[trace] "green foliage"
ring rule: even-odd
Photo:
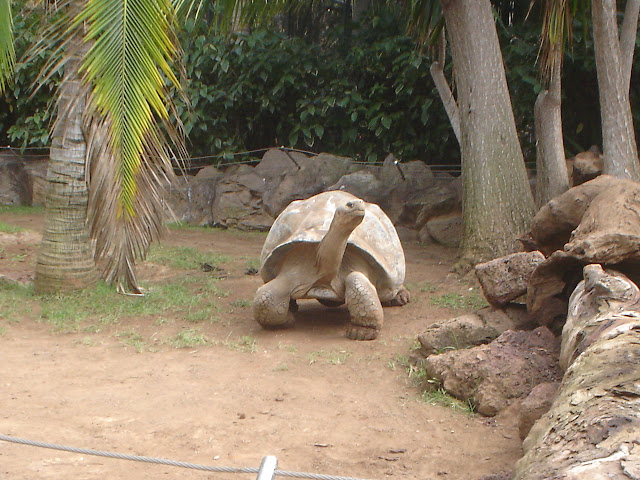
[[[10,144],[17,147],[47,147],[50,141],[49,134],[53,113],[52,96],[61,79],[61,71],[56,72],[45,81],[38,83],[37,79],[48,57],[43,53],[37,55],[33,58],[27,59],[26,55],[30,47],[41,39],[41,29],[43,25],[43,19],[47,18],[44,5],[26,6],[23,1],[13,3],[15,48],[17,61],[12,82],[8,85],[4,95],[0,96],[0,144]],[[36,84],[40,88],[34,93]]]
[[[462,310],[470,310],[475,311],[488,305],[485,299],[480,295],[473,293],[468,295],[464,295],[457,293],[450,293],[432,297],[430,300],[432,305],[442,308],[448,308]]]
[[[398,32],[403,22],[388,12],[372,19],[372,25],[353,35],[348,51],[334,46],[339,41],[326,37],[324,44],[311,44],[300,38],[288,38],[282,34],[260,30],[235,41],[216,35],[200,23],[187,23],[183,37],[188,81],[185,88],[193,109],[178,106],[195,155],[204,155],[281,145],[347,155],[369,161],[379,160],[389,151],[404,159],[440,157],[455,141],[429,78],[429,63],[408,38]]]
[[[0,222],[0,232],[7,233],[16,233],[24,230],[23,228],[18,226],[14,225],[1,221]]]
[[[230,261],[229,257],[213,252],[203,253],[191,247],[174,247],[158,244],[154,244],[151,248],[147,257],[148,261],[176,268],[189,269],[198,269],[205,263],[215,266]]]

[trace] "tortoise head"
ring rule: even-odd
[[[332,228],[338,227],[341,230],[346,230],[351,231],[357,227],[363,221],[365,214],[365,204],[363,200],[359,199],[355,199],[347,202],[336,209],[332,223]]]

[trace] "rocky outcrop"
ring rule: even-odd
[[[203,167],[193,175],[181,175],[176,185],[169,187],[166,199],[168,220],[203,226],[231,227],[248,230],[267,231],[279,213],[293,200],[305,199],[326,190],[342,190],[381,206],[405,238],[430,243],[435,242],[454,247],[460,244],[462,233],[461,206],[461,185],[459,179],[446,174],[435,173],[422,161],[399,162],[393,155],[388,155],[382,165],[363,165],[348,158],[324,153],[313,156],[286,149],[269,149],[255,166],[247,164],[236,164],[223,170],[210,166]],[[28,204],[40,197],[46,175],[46,165],[41,161],[36,169],[34,162],[22,162],[20,155],[13,154],[17,163],[0,160],[0,168],[14,169],[2,177],[7,184],[0,192],[0,198],[6,192],[6,198],[0,202]]]
[[[428,375],[439,383],[454,397],[473,403],[479,413],[488,416],[494,416],[517,400],[523,399],[529,395],[535,386],[541,383],[558,381],[561,377],[561,371],[558,365],[560,342],[546,327],[539,327],[532,332],[508,330],[491,343],[464,350],[458,350],[430,356],[424,361],[425,369]]]

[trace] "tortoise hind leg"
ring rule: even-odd
[[[345,299],[350,315],[350,322],[347,326],[346,334],[348,338],[355,340],[372,340],[377,337],[382,326],[384,317],[382,307],[376,289],[366,276],[360,272],[352,272],[346,277],[345,284]]]
[[[276,278],[259,288],[256,293],[253,303],[253,312],[255,320],[265,329],[269,329],[286,328],[292,326],[295,321],[294,313],[297,309],[297,304],[290,297],[290,290],[283,281]]]

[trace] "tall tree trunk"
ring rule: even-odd
[[[526,231],[535,211],[535,207],[517,134],[490,0],[441,0],[452,52],[460,118],[463,186],[463,204],[464,234],[461,250],[460,269],[480,261],[510,253],[517,247],[516,238]]]
[[[536,205],[540,208],[552,199],[569,189],[569,181],[563,142],[561,108],[561,80],[560,63],[556,62],[557,66],[552,73],[548,90],[541,91],[536,101],[534,110],[537,160]],[[561,51],[557,48],[556,55],[562,55]]]
[[[82,128],[82,117],[85,104],[81,82],[78,73],[78,66],[81,59],[79,51],[65,66],[65,77],[61,85],[57,107],[57,115],[53,130],[45,198],[45,226],[36,265],[35,288],[39,293],[80,290],[94,285],[97,279],[96,269],[87,221],[88,190],[85,167],[86,143]]]
[[[534,426],[523,444],[525,455],[517,464],[514,480],[536,480],[559,479],[570,480],[595,479],[634,479],[640,477],[640,289],[623,274],[611,271],[605,272],[600,265],[589,265],[584,268],[584,279],[571,296],[568,319],[562,334],[561,365],[566,370],[561,387],[551,408]]]
[[[633,43],[628,42],[626,32],[637,29],[638,9],[627,8],[623,38],[624,51],[622,50],[618,32],[616,0],[592,0],[593,35],[600,99],[603,139],[604,173],[618,177],[640,181],[640,167],[629,96],[629,84],[631,71],[629,66],[633,56]],[[629,6],[634,7],[638,0],[630,0]]]

